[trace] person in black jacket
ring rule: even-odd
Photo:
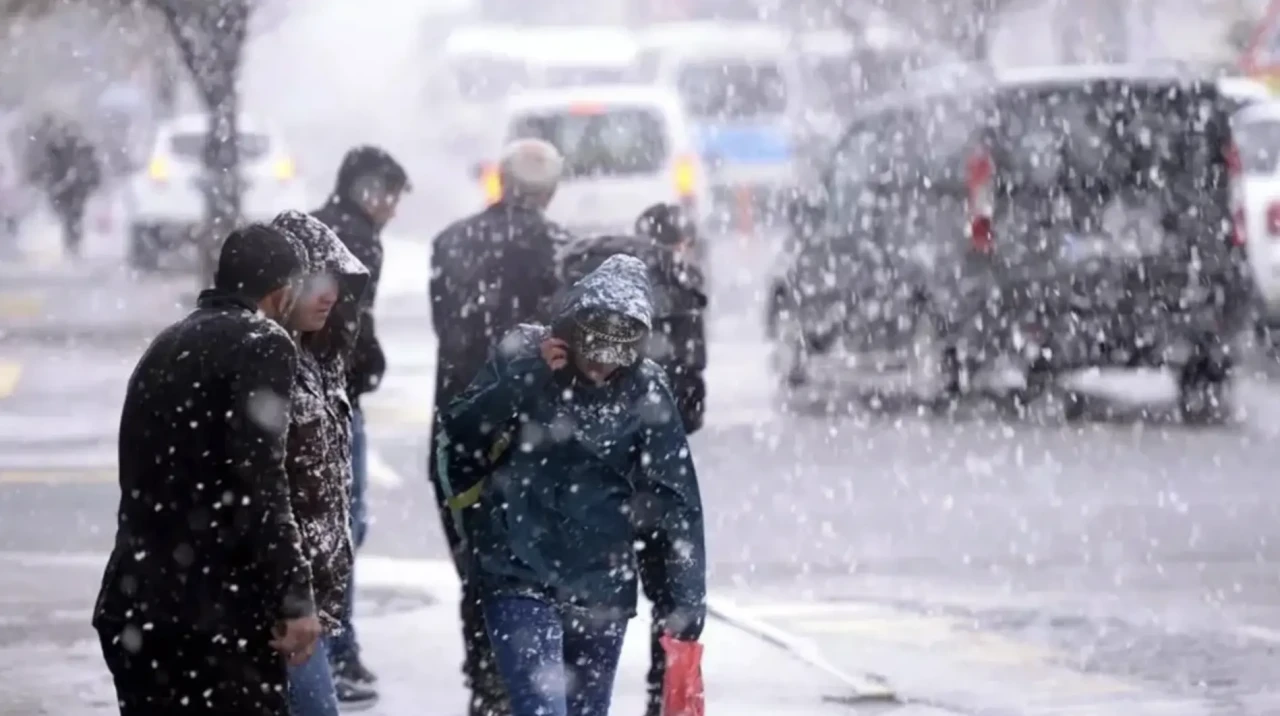
[[[369,272],[368,284],[361,306],[358,332],[350,354],[347,381],[352,409],[352,470],[351,511],[353,543],[357,550],[362,545],[369,529],[365,497],[367,482],[367,454],[363,415],[358,402],[362,394],[376,390],[386,370],[386,359],[377,336],[373,310],[383,262],[382,230],[393,217],[402,195],[411,189],[405,169],[383,149],[371,146],[359,146],[348,151],[340,166],[333,191],[327,201],[311,215],[329,227]],[[339,699],[343,703],[367,702],[377,677],[360,661],[358,641],[351,618],[355,604],[348,602],[342,631],[328,642]],[[348,585],[347,595],[354,596],[354,585]]]
[[[435,459],[440,415],[485,364],[492,344],[516,325],[545,318],[558,285],[555,266],[556,245],[566,242],[568,234],[542,215],[555,193],[564,162],[555,147],[540,140],[529,139],[513,142],[503,153],[499,169],[504,194],[501,200],[475,215],[454,223],[435,238],[432,250],[430,288],[433,326],[438,340],[435,410],[429,468],[443,524],[463,584],[462,617],[466,654],[463,670],[472,693],[470,712],[473,716],[496,716],[510,711],[496,670],[475,586],[464,570],[463,538],[450,518]]]
[[[645,347],[645,355],[665,370],[686,434],[692,435],[702,427],[707,392],[703,375],[706,367],[704,313],[708,302],[702,272],[694,261],[696,232],[678,206],[659,203],[646,209],[636,221],[634,235],[583,238],[562,248],[557,261],[563,286],[572,286],[616,253],[628,254],[642,260],[649,269],[654,296],[653,330]],[[653,606],[650,671],[647,676],[646,716],[660,716],[662,687],[666,657],[660,642],[665,624],[675,609],[675,601],[662,585],[668,584],[665,556],[670,550],[663,534],[639,530],[636,536],[638,564],[644,594]]]
[[[138,363],[129,380],[119,428],[119,482],[121,490],[115,545],[106,568],[93,617],[123,716],[175,713],[226,716],[286,716],[286,664],[308,660],[321,631],[312,589],[311,573],[290,501],[285,444],[297,356],[295,344],[280,323],[289,313],[303,263],[288,240],[267,226],[253,225],[230,233],[222,248],[213,288],[201,293],[195,311],[157,336]]]
[[[98,151],[81,128],[72,123],[47,116],[34,135],[39,144],[37,159],[30,168],[31,178],[45,190],[51,206],[62,223],[64,247],[69,255],[78,257],[81,253],[86,207],[89,197],[100,187],[103,177],[102,163]]]

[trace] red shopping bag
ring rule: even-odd
[[[663,635],[660,641],[666,657],[666,664],[663,688],[663,701],[662,716],[705,716],[704,686],[701,666],[703,650],[702,644],[698,642],[677,640],[668,635]]]

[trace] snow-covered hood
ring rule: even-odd
[[[573,285],[563,297],[555,314],[557,322],[586,311],[597,310],[615,312],[641,323],[646,330],[651,329],[653,308],[648,268],[640,259],[624,254],[617,254],[608,258],[598,267]]]
[[[305,273],[309,275],[329,274],[337,280],[339,287],[339,302],[330,317],[326,332],[336,331],[341,338],[340,345],[349,347],[358,328],[359,305],[367,289],[370,278],[369,271],[328,226],[312,216],[296,210],[286,210],[272,219],[271,226],[290,241],[303,259]]]

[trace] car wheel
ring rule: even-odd
[[[1183,423],[1189,425],[1220,425],[1229,421],[1232,415],[1231,378],[1224,366],[1215,365],[1206,359],[1192,360],[1181,368],[1178,378],[1178,410]]]
[[[135,225],[130,227],[128,258],[129,266],[137,271],[150,273],[158,270],[161,251],[157,228],[149,226]]]

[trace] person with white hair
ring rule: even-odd
[[[538,139],[519,139],[512,142],[504,149],[499,164],[498,171],[503,193],[503,199],[536,211],[544,211],[553,198],[563,171],[564,161],[558,150],[548,142]]]
[[[436,455],[439,415],[485,366],[491,347],[508,331],[523,323],[544,322],[559,286],[555,260],[557,247],[570,241],[567,232],[545,218],[544,212],[554,196],[563,170],[563,158],[553,145],[538,139],[517,139],[502,151],[498,170],[502,187],[501,198],[482,211],[448,226],[433,242],[430,284],[433,325],[438,341],[435,405],[431,455]],[[461,519],[455,522],[448,508],[448,485],[442,485],[435,459],[429,459],[429,470],[446,536],[453,550],[463,589],[461,611],[465,649],[464,674],[472,695],[469,713],[473,716],[505,716],[511,712],[486,631],[479,588],[464,569],[469,560]]]

